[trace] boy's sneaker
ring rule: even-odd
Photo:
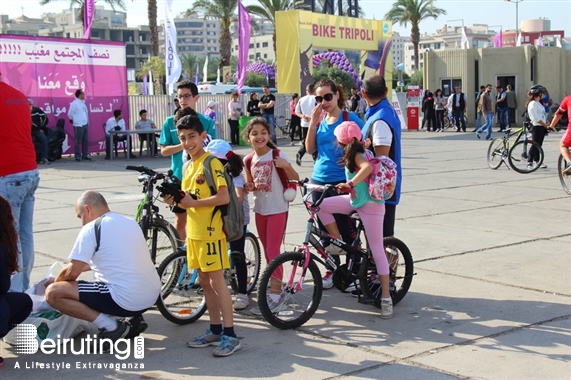
[[[302,164],[302,158],[299,152],[298,154],[297,152],[296,157],[296,164],[299,166],[303,165]]]
[[[100,330],[98,335],[98,339],[94,340],[94,344],[98,344],[100,348],[102,345],[102,352],[109,352],[111,347],[111,346],[108,342],[104,342],[101,346],[98,342],[103,339],[108,339],[114,342],[118,340],[126,337],[129,333],[130,329],[130,325],[123,320],[117,320],[117,329],[109,331],[107,330]]]
[[[40,164],[47,165],[51,164],[50,163],[48,159],[44,158],[40,160]]]
[[[236,297],[235,301],[233,306],[234,310],[241,310],[246,309],[249,305],[249,298],[247,294],[243,294],[239,293]]]
[[[545,164],[543,164],[539,166],[541,167],[539,168],[543,169],[547,169],[549,167]]]
[[[213,351],[213,355],[216,357],[224,357],[229,356],[241,349],[241,344],[239,339],[235,337],[231,337],[226,335],[222,335],[220,342],[217,347]]]
[[[528,162],[527,169],[528,170],[532,170],[534,169],[534,165],[533,164],[529,164]]]
[[[393,307],[392,300],[381,300],[381,310],[380,317],[383,319],[390,319],[393,315]]]
[[[348,253],[340,247],[339,247],[335,245],[331,244],[325,248],[325,251],[330,255],[336,256],[345,255]]]
[[[563,169],[562,172],[563,175],[571,175],[571,162],[568,162],[566,168]]]
[[[187,346],[193,348],[200,348],[210,346],[214,346],[218,345],[221,340],[222,335],[217,335],[213,333],[210,329],[207,329],[205,333],[197,337],[192,338],[191,340],[187,341]]]

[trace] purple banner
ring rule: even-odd
[[[499,48],[499,47],[503,47],[503,39],[502,30],[500,30],[493,39],[494,47]]]
[[[48,127],[54,127],[58,119],[64,119],[66,135],[63,148],[63,154],[73,154],[74,129],[67,116],[70,104],[75,98],[75,90],[82,89],[85,94],[85,101],[89,114],[89,152],[100,152],[105,150],[105,137],[102,125],[111,117],[116,109],[122,110],[126,125],[129,125],[129,112],[125,61],[125,44],[106,41],[100,41],[41,37],[1,35],[0,40],[0,68],[5,82],[17,88],[34,101],[34,105],[44,110],[48,117]]]
[[[238,2],[238,18],[239,26],[238,37],[239,41],[238,54],[238,68],[237,72],[238,76],[237,89],[238,94],[240,94],[246,80],[246,69],[248,62],[248,58],[251,30],[251,17],[241,2]]]
[[[91,25],[92,27],[93,20],[95,16],[95,0],[85,0],[84,3],[84,39],[90,39]]]

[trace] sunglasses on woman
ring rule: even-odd
[[[322,96],[315,96],[315,99],[317,103],[322,103],[323,100],[327,101],[331,101],[333,99],[334,95],[333,93],[329,93]]]

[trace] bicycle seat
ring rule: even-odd
[[[350,219],[351,218],[357,220],[361,220],[359,214],[358,215],[357,211],[354,211],[349,214]]]

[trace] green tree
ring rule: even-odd
[[[78,14],[79,20],[81,20],[83,25],[85,25],[84,14],[84,0],[69,0],[70,4],[70,9],[72,9],[75,5],[79,6],[79,10]],[[111,6],[114,11],[118,8],[124,11],[126,11],[125,1],[121,0],[103,0],[103,2]],[[40,5],[44,5],[56,2],[62,0],[40,0]]]
[[[147,0],[147,7],[148,19],[150,31],[151,43],[152,55],[158,58],[159,52],[158,36],[157,15],[157,0]]]
[[[266,77],[264,74],[260,74],[251,72],[248,72],[246,78],[246,83],[245,81],[246,86],[255,87],[261,87],[266,85]]]
[[[315,69],[313,73],[314,84],[315,83],[322,79],[329,79],[338,84],[342,85],[344,93],[347,95],[350,91],[351,88],[356,87],[356,84],[351,75],[343,71],[336,67],[328,67],[330,68],[319,69]]]
[[[410,77],[410,84],[413,85],[417,85],[423,87],[423,74],[422,70],[416,70]]]
[[[397,88],[398,86],[398,70],[393,70],[392,79],[392,88]],[[411,77],[407,74],[404,71],[402,74],[402,81],[404,82],[405,86],[409,84],[411,79]]]
[[[185,54],[180,56],[182,72],[182,75],[188,78],[193,81],[195,77],[197,63],[199,67],[199,78],[202,78],[202,70],[204,59],[202,59],[202,65],[200,59],[196,54]]]
[[[246,7],[249,14],[261,17],[261,18],[269,21],[274,28],[273,37],[273,49],[275,55],[276,49],[276,22],[275,13],[278,11],[283,11],[295,9],[305,9],[306,7],[303,0],[259,0],[259,5],[251,5]]]
[[[197,13],[202,15],[206,18],[210,18],[218,20],[221,25],[221,32],[219,41],[221,58],[219,64],[220,67],[229,66],[231,54],[232,38],[230,31],[231,22],[236,19],[236,12],[238,0],[196,0],[192,7],[186,11],[186,15]]]
[[[153,78],[154,94],[158,95],[163,93],[163,85],[166,72],[165,62],[159,57],[152,57],[142,64],[140,69],[136,75],[138,79],[142,79],[151,71]]]
[[[411,41],[414,47],[414,54],[415,70],[419,70],[419,52],[420,32],[419,25],[421,21],[430,18],[436,19],[441,15],[446,15],[446,10],[434,6],[435,0],[397,0],[383,18],[394,23],[398,23],[402,26],[406,26],[409,22],[411,25]]]

